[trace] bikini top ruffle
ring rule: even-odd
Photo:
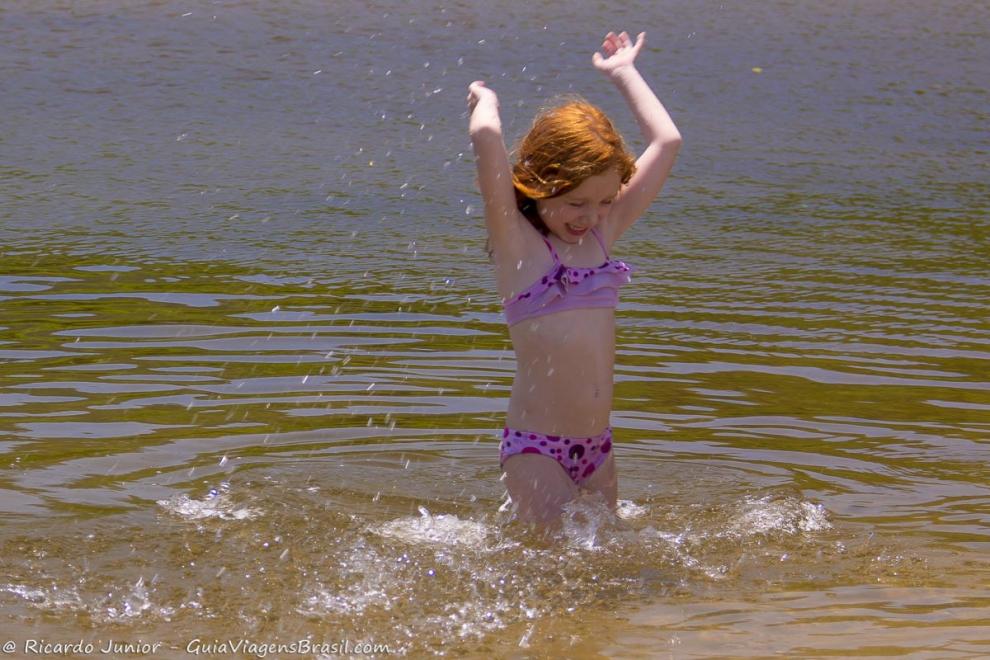
[[[543,276],[526,289],[505,303],[504,309],[507,322],[510,326],[527,319],[572,309],[615,307],[618,301],[618,287],[631,281],[632,267],[620,260],[607,258],[606,262],[599,266],[590,268],[574,268],[561,263],[555,249],[547,242],[554,260],[553,265]],[[593,229],[595,237],[601,242],[600,238]]]

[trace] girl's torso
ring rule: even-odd
[[[608,426],[612,400],[614,361],[614,307],[618,287],[629,279],[630,268],[620,261],[609,259],[606,245],[597,232],[579,244],[562,246],[561,256],[553,245],[533,229],[530,244],[537,248],[511,264],[496,261],[499,291],[505,302],[507,320],[517,360],[517,367],[507,417],[509,427],[551,434],[576,435],[595,435]]]
[[[517,366],[507,413],[507,425],[513,428],[554,435],[585,436],[597,435],[608,426],[613,394],[614,346],[614,311],[606,308],[570,310],[518,323],[509,329],[516,355]]]

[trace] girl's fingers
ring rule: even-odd
[[[640,47],[645,37],[645,32],[639,33],[634,41],[627,31],[623,31],[618,34],[610,31],[605,37],[603,43],[603,50],[607,47],[617,51],[623,48],[634,47]]]
[[[602,50],[609,56],[620,49],[623,45],[620,35],[617,35],[613,32],[609,32],[605,37],[602,44]]]
[[[633,50],[633,56],[637,55],[645,40],[645,32],[640,32],[634,42],[626,30],[618,34],[610,31],[604,38],[601,49],[605,59],[609,58],[621,51],[627,49]],[[595,58],[594,62],[598,62],[599,58]]]

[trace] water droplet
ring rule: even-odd
[[[530,646],[529,641],[532,635],[535,628],[535,624],[531,624],[526,631],[519,641],[518,646],[522,648],[529,648]]]

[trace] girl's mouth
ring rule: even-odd
[[[582,228],[577,228],[565,223],[565,227],[570,234],[574,236],[582,236],[588,231],[588,227]]]

